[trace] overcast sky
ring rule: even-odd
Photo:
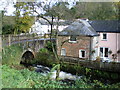
[[[14,10],[15,12],[15,7],[14,9],[13,4],[17,1],[15,0],[0,0],[0,10],[2,10],[6,9],[7,11],[7,15],[13,15]],[[54,3],[59,1],[62,2],[60,1],[67,2],[70,4],[69,7],[70,8],[76,3],[72,3],[76,1],[85,2],[116,2],[120,1],[120,0],[37,0],[39,1],[43,1],[48,3],[51,2],[54,4]],[[31,0],[17,0],[22,2],[25,1],[33,1]]]
[[[16,1],[17,0],[1,0],[0,5],[0,10],[2,10],[6,9],[7,10],[7,14],[5,15],[13,15],[13,13],[15,10],[15,8],[13,6]],[[47,3],[51,2],[53,4],[58,1],[60,0],[37,0],[39,1],[43,1]],[[68,3],[70,4],[69,7],[70,8],[74,5],[73,0],[72,0]]]

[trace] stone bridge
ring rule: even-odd
[[[21,58],[26,60],[26,59],[30,60],[28,59],[32,59],[36,56],[35,55],[40,49],[45,47],[46,42],[51,41],[49,40],[54,41],[56,40],[54,38],[50,39],[51,38],[46,38],[43,36],[38,35],[40,36],[34,36],[34,37],[30,35],[26,36],[28,35],[8,35],[6,36],[2,36],[2,46],[4,47],[5,46],[9,46],[15,44],[17,44],[21,46],[23,50],[21,51],[23,51],[21,57]]]

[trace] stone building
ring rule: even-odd
[[[87,21],[83,20],[79,20],[78,22],[78,20],[74,22],[70,25],[64,29],[62,29],[64,30],[58,33],[57,44],[57,51],[58,55],[73,57],[84,59],[89,59],[92,57],[90,56],[91,48],[92,40],[94,36],[97,36],[97,33],[96,32]]]

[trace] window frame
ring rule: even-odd
[[[69,37],[69,42],[76,43],[77,41],[77,36],[73,35],[72,35],[70,36]],[[71,40],[71,37],[75,37],[75,40]]]
[[[86,50],[82,49],[80,49],[79,52],[79,58],[86,58],[86,54]],[[84,55],[82,55],[82,51],[84,51],[85,52],[85,56],[84,54],[85,57],[81,57]]]
[[[106,33],[102,33],[102,40],[106,40],[105,41],[108,39],[108,34]],[[106,35],[106,38],[104,39],[104,35]]]
[[[105,49],[107,48],[108,49],[108,53],[110,49],[109,47],[101,47],[99,49],[100,54],[99,52],[100,57],[106,57],[105,54],[106,56],[105,52]],[[101,56],[101,51],[100,50],[102,48],[103,53],[102,51],[103,56],[102,54]],[[108,54],[107,57],[109,57],[109,52]]]
[[[63,47],[61,50],[61,56],[66,56],[66,51],[65,47],[64,49]],[[65,54],[62,53],[62,50],[64,50],[65,52],[64,51]]]

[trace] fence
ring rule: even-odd
[[[81,60],[78,58],[66,57],[62,57],[61,61],[65,63],[74,64],[72,65],[76,64],[86,67],[93,69],[102,70],[107,71],[120,73],[120,61],[119,63],[117,62],[101,62],[95,61],[85,60]]]

